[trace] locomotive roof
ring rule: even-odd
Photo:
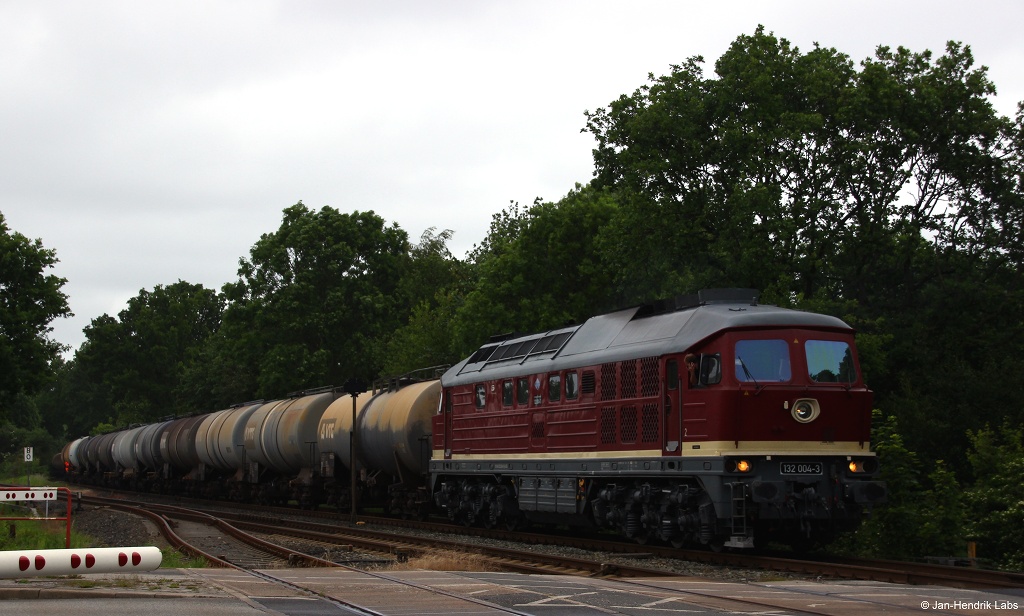
[[[756,292],[747,290],[728,290],[724,292],[703,291],[691,302],[675,302],[678,307],[668,312],[653,313],[650,305],[638,306],[590,318],[582,324],[486,344],[468,358],[450,368],[442,377],[442,383],[446,386],[519,375],[686,351],[709,337],[728,329],[775,327],[800,327],[852,331],[849,325],[836,317],[757,303]]]

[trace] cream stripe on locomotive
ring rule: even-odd
[[[689,456],[753,455],[764,456],[791,455],[853,455],[874,457],[875,453],[871,451],[869,442],[810,443],[805,441],[742,441],[737,448],[735,441],[706,441],[695,443],[687,443],[682,455]],[[509,453],[465,454],[452,453],[450,460],[494,459],[498,458],[511,460],[532,459],[618,458],[679,457],[673,454],[664,456],[660,449],[645,450],[583,452]],[[444,460],[444,451],[433,450],[433,461]]]
[[[739,441],[738,447],[735,441],[719,441],[685,442],[682,456],[733,455],[737,454],[754,455],[774,455],[783,454],[790,455],[815,454],[874,456],[870,448],[870,442],[847,441],[825,442],[799,441],[750,441]]]

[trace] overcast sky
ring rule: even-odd
[[[553,201],[592,178],[592,137],[582,133],[585,111],[599,108],[694,55],[703,55],[711,76],[714,62],[737,36],[752,33],[759,24],[807,52],[816,41],[861,61],[880,44],[941,53],[949,39],[967,43],[998,88],[997,110],[1011,116],[1024,96],[1024,2],[829,2],[491,1],[135,1],[0,0],[0,207],[9,227],[56,250],[74,318],[55,321],[53,339],[77,349],[91,320],[105,313],[115,316],[138,291],[183,280],[216,289],[236,278],[237,265],[261,235],[279,228],[282,210],[300,200],[314,210],[328,204],[344,212],[371,210],[406,230],[414,242],[426,228],[453,229],[452,251],[459,257],[485,236],[492,215],[512,202]]]

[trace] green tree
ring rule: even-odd
[[[601,235],[614,214],[617,204],[610,192],[579,186],[557,203],[537,201],[523,212],[516,204],[494,217],[489,235],[473,253],[476,280],[459,310],[454,328],[454,336],[463,353],[467,353],[495,334],[517,331],[538,331],[560,327],[615,307],[616,296],[608,292],[612,277],[600,254]]]
[[[317,385],[338,384],[354,376],[369,381],[381,370],[386,336],[405,321],[410,310],[398,288],[410,260],[407,234],[395,224],[389,225],[372,211],[344,214],[329,206],[313,212],[300,202],[284,210],[282,224],[276,232],[264,234],[250,251],[250,258],[239,261],[239,281],[225,285],[224,291],[229,303],[224,316],[225,335],[217,340],[221,346],[209,355],[218,362],[221,374],[236,372],[247,375],[255,387],[253,397],[271,397]]]
[[[449,229],[437,234],[433,228],[422,233],[420,243],[410,248],[410,264],[399,285],[400,293],[412,309],[407,323],[388,336],[381,375],[396,375],[427,367],[449,365],[461,359],[452,336],[455,315],[469,288],[471,277],[471,265],[455,258],[446,246],[453,234]]]
[[[1005,202],[1014,195],[1013,124],[995,113],[988,98],[995,91],[983,68],[974,68],[970,48],[951,42],[944,57],[882,47],[857,70],[847,55],[817,45],[807,54],[760,28],[752,35],[739,37],[715,64],[716,78],[705,78],[700,56],[672,68],[672,72],[588,115],[586,129],[596,137],[596,184],[615,187],[624,195],[611,256],[620,269],[619,285],[655,288],[669,286],[742,285],[765,289],[769,296],[852,297],[884,308],[903,309],[924,278],[916,265],[935,248],[994,254],[1006,250],[1007,223],[1020,218]]]
[[[852,538],[847,538],[846,549],[877,557],[911,559],[929,556],[963,556],[966,548],[965,531],[966,517],[962,491],[953,473],[939,460],[928,474],[917,453],[907,447],[895,417],[884,417],[877,409],[873,414],[873,427],[872,442],[879,456],[882,478],[887,484],[887,502],[877,508]]]
[[[1024,484],[1020,481],[1024,473],[1024,428],[1005,423],[998,431],[987,427],[970,433],[972,446],[969,456],[975,477],[974,484],[967,493],[971,521],[967,533],[978,543],[978,556],[992,560],[1004,568],[1024,571]]]
[[[59,361],[62,346],[48,337],[52,330],[50,324],[55,318],[71,316],[66,294],[61,290],[67,280],[46,272],[58,262],[55,250],[44,248],[40,239],[32,240],[9,228],[2,213],[0,213],[0,400],[9,401],[22,393],[31,394],[39,390],[53,373],[53,365]],[[0,405],[0,421],[6,417],[8,405]]]
[[[182,393],[185,364],[193,350],[199,348],[219,328],[224,300],[215,291],[183,281],[168,286],[158,285],[151,291],[141,290],[115,318],[105,314],[92,320],[85,330],[86,340],[77,353],[67,378],[80,388],[77,405],[89,422],[84,426],[77,418],[74,422],[76,434],[103,420],[117,425],[154,420],[162,416],[209,409],[195,407]]]

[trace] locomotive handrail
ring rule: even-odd
[[[399,375],[380,378],[373,381],[372,388],[375,392],[379,389],[397,390],[401,388],[401,383],[410,384],[424,381],[438,379],[446,371],[450,368],[450,364],[442,364],[418,369]]]

